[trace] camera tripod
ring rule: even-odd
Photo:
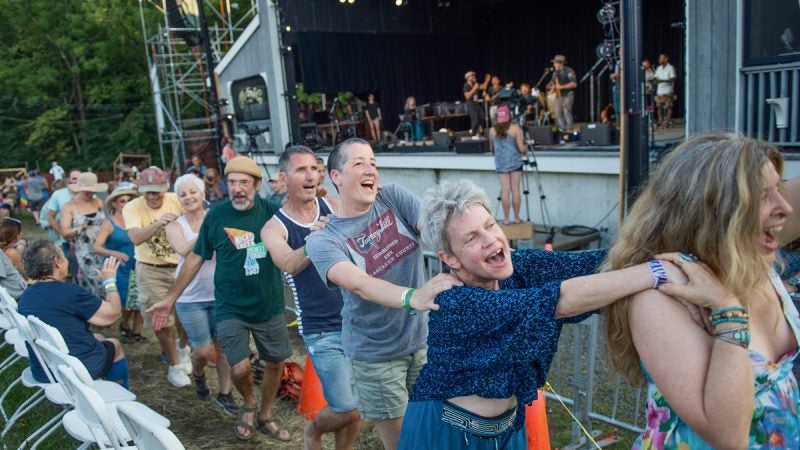
[[[248,158],[253,159],[253,153],[257,152],[259,151],[258,146],[257,137],[263,133],[269,131],[269,127],[249,126],[243,123],[239,123],[238,125],[248,136],[248,145],[245,150]],[[268,180],[270,176],[269,171],[265,166],[266,175]]]

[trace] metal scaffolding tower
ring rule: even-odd
[[[215,85],[209,77],[203,38],[203,31],[198,18],[205,16],[210,47],[210,58],[214,67],[231,47],[246,25],[258,15],[256,0],[139,0],[140,13],[144,42],[155,109],[162,168],[165,164],[165,154],[171,151],[173,166],[187,160],[187,146],[189,142],[202,140],[219,142],[220,134],[219,113],[220,105],[212,100],[218,97],[209,89]]]

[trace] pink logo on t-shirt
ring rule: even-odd
[[[373,277],[379,277],[389,270],[405,256],[417,249],[418,243],[413,239],[405,235],[399,230],[395,216],[390,210],[379,216],[377,221],[370,223],[365,230],[355,236],[348,239],[348,246],[364,258],[364,269],[367,274]]]

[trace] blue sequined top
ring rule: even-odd
[[[555,309],[559,299],[561,282],[574,277],[595,273],[606,255],[606,250],[599,250],[571,253],[536,250],[520,250],[512,253],[513,274],[509,279],[502,281],[500,290],[489,290],[473,287],[455,287],[438,295],[437,300],[441,310],[429,313],[428,361],[421,371],[413,390],[411,401],[445,400],[453,397],[475,395],[486,398],[508,398],[515,394],[519,403],[514,429],[519,429],[524,423],[524,406],[537,398],[537,389],[543,386],[556,350],[562,325],[567,322],[578,322],[587,318],[589,314],[563,319],[555,319]]]

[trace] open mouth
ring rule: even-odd
[[[780,245],[777,235],[782,231],[783,225],[767,227],[763,231],[763,241],[766,247],[770,248],[772,250],[776,250]]]
[[[502,265],[505,263],[507,255],[504,249],[498,249],[490,254],[486,259],[485,257],[485,262],[491,265],[496,266]]]
[[[366,180],[362,181],[361,185],[362,187],[371,191],[374,191],[375,185],[375,180],[369,179],[371,180]]]

